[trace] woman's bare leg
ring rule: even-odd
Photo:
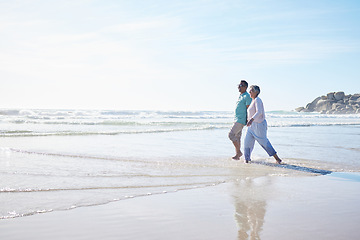
[[[280,163],[281,165],[282,160],[276,155],[278,154],[274,154],[273,156],[279,165]]]

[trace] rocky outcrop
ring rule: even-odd
[[[311,102],[306,105],[306,107],[300,107],[295,109],[296,111],[301,112],[319,112],[325,114],[349,114],[360,113],[360,94],[347,95],[346,96],[344,92],[340,91],[341,92],[332,92],[320,97],[318,97]]]

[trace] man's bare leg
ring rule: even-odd
[[[233,141],[233,143],[235,147],[236,151],[236,155],[233,157],[232,158],[232,159],[237,160],[239,160],[242,155],[243,155],[240,149],[240,142],[237,141]]]

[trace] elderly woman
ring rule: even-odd
[[[276,152],[267,137],[267,123],[265,119],[265,113],[262,100],[258,96],[260,92],[260,88],[256,85],[252,85],[249,89],[249,93],[252,100],[250,105],[247,110],[247,120],[248,120],[247,124],[248,128],[247,133],[245,139],[244,147],[245,155],[245,162],[247,163],[251,160],[250,156],[255,144],[255,140],[262,146],[269,156],[273,156],[277,162],[277,163],[281,164],[281,159],[278,157]]]

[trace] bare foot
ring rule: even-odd
[[[231,158],[234,160],[240,160],[240,158],[243,154],[241,153],[242,152],[238,153],[233,157]]]

